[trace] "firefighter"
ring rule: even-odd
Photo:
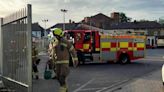
[[[57,28],[52,31],[54,36],[58,39],[57,40],[53,45],[53,48],[56,54],[55,67],[56,65],[56,71],[58,82],[60,83],[60,87],[59,92],[68,92],[68,88],[66,80],[68,76],[70,71],[69,70],[69,53],[71,54],[73,61],[74,66],[75,68],[78,64],[78,60],[77,57],[76,52],[73,46],[64,36],[64,34],[61,29]]]
[[[54,37],[53,36],[52,32],[48,35],[49,39],[49,47],[48,51],[49,55],[48,66],[49,64],[49,69],[53,70],[51,71],[55,73],[54,77],[52,77],[52,79],[56,79],[56,72],[55,65],[56,55],[54,50],[56,49],[53,49],[53,45],[56,46],[56,41],[58,40]]]
[[[38,52],[36,49],[35,43],[33,41],[32,44],[32,68],[33,76],[35,79],[39,79],[38,71],[39,72],[37,67],[38,63],[39,65],[40,59],[37,58]]]

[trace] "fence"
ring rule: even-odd
[[[31,5],[28,4],[26,8],[21,9],[21,10],[14,13],[6,17],[1,19],[1,29],[1,45],[0,45],[2,49],[1,58],[2,56],[1,63],[1,69],[2,79],[5,85],[15,90],[17,91],[15,92],[31,92],[32,86],[32,72],[31,48],[31,39],[32,41],[31,34],[31,30],[32,18],[31,11],[32,13]]]

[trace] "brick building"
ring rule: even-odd
[[[112,14],[111,12],[111,17],[108,17],[108,16],[101,13],[95,15],[90,17],[85,17],[82,21],[82,23],[92,26],[104,29],[108,27],[110,27],[111,24],[115,23],[119,23],[120,17],[119,18],[119,13],[117,12],[113,12]]]

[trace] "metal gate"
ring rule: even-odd
[[[31,30],[32,18],[31,14],[32,10],[31,9],[31,5],[28,4],[27,7],[24,8],[6,17],[1,19],[1,46],[2,54],[1,52],[2,62],[1,60],[2,66],[1,65],[2,71],[2,79],[5,85],[5,86],[9,87],[17,92],[31,92],[32,86],[32,72],[31,48]]]

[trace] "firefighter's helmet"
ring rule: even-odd
[[[52,30],[52,31],[55,37],[56,36],[63,37],[64,35],[63,31],[59,28],[56,28]]]

